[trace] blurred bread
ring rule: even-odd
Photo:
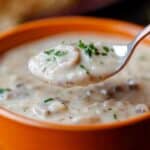
[[[0,30],[10,27],[15,25],[23,19],[26,18],[33,16],[39,15],[45,13],[52,14],[56,14],[54,13],[60,12],[65,9],[74,4],[75,1],[78,1],[76,0],[0,0],[0,22],[1,22],[0,26]]]

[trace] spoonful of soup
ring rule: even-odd
[[[94,83],[100,82],[114,75],[124,68],[127,63],[131,57],[136,47],[144,37],[146,37],[150,32],[150,25],[148,25],[143,31],[138,34],[133,41],[127,44],[121,44],[115,45],[117,44],[101,43],[93,43],[87,42],[80,40],[74,43],[70,43],[68,44],[62,43],[56,46],[42,51],[34,57],[30,59],[28,66],[32,74],[48,82],[49,84],[58,86],[67,87],[79,86],[83,86]]]

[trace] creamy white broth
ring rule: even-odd
[[[51,86],[45,82],[41,81],[30,73],[28,69],[28,62],[31,57],[39,53],[40,51],[57,45],[63,41],[72,42],[76,42],[80,39],[88,42],[89,41],[97,42],[101,41],[103,42],[118,43],[118,41],[122,43],[127,42],[120,37],[112,37],[105,35],[97,35],[89,33],[80,34],[76,33],[71,33],[69,34],[59,35],[51,37],[41,40],[20,46],[7,53],[1,60],[0,71],[0,106],[7,108],[10,110],[35,119],[46,120],[51,122],[66,123],[71,124],[100,123],[124,120],[134,116],[142,114],[149,111],[150,103],[149,85],[150,81],[150,65],[149,67],[150,59],[150,52],[148,46],[140,46],[136,51],[127,67],[124,70],[114,77],[102,83],[97,84],[86,87],[70,88],[71,89],[62,88]]]

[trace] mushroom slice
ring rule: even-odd
[[[67,72],[72,68],[77,65],[80,61],[80,54],[76,48],[72,45],[66,45],[62,44],[64,45],[59,45],[49,50],[43,51],[37,55],[30,59],[28,66],[31,72],[31,73],[40,78],[49,82],[49,83],[53,83],[57,85],[59,85],[60,82],[62,82],[65,84],[66,81],[67,83],[67,77],[61,73],[63,72]],[[59,73],[59,77],[56,78],[56,75],[57,77]]]

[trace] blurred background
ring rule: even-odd
[[[0,32],[6,31],[7,30],[19,24],[20,24],[34,20],[59,16],[78,15],[83,16],[104,17],[118,19],[126,21],[132,22],[143,25],[150,23],[150,0],[0,0]]]

